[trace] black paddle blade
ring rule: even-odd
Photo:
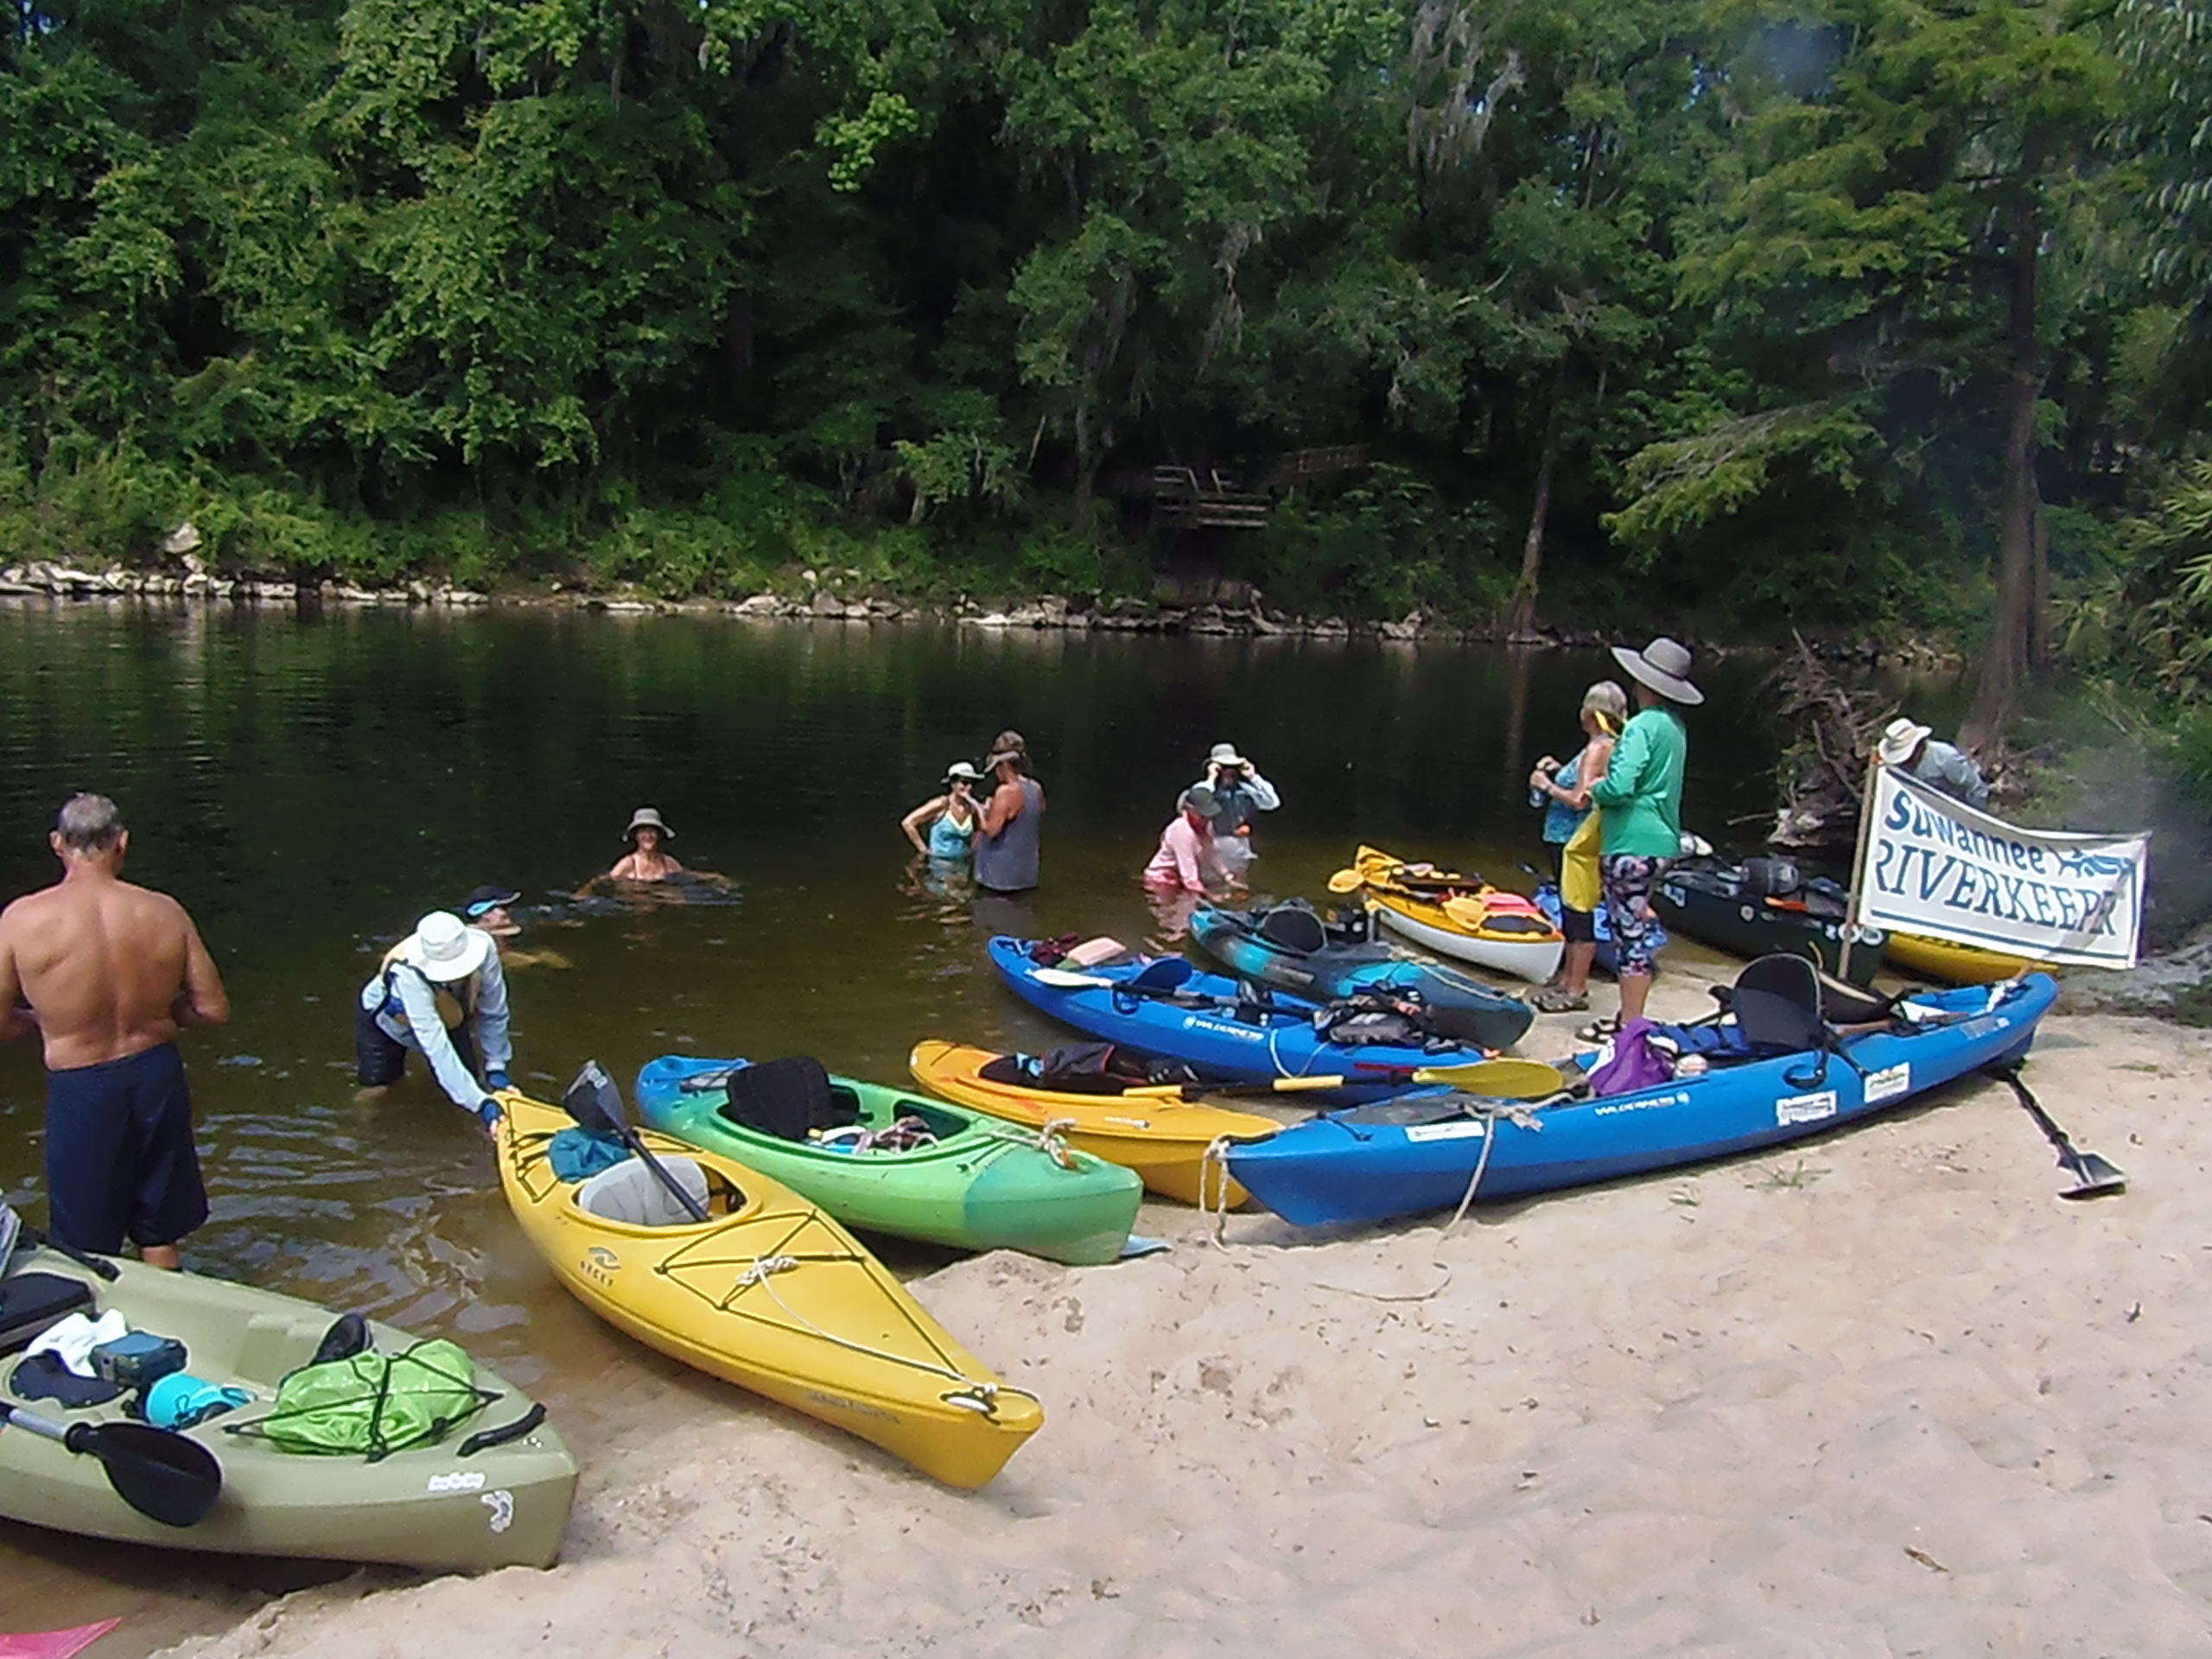
[[[2118,1167],[2095,1153],[2077,1153],[2072,1160],[2062,1158],[2061,1164],[2074,1177],[2077,1185],[2059,1194],[2064,1199],[2083,1199],[2118,1193],[2125,1190],[2127,1178]]]
[[[210,1513],[221,1494],[221,1466],[208,1448],[185,1436],[143,1424],[111,1422],[71,1426],[63,1441],[69,1451],[98,1459],[117,1493],[136,1510],[164,1525],[181,1529],[195,1526]]]
[[[595,1059],[587,1062],[563,1096],[562,1105],[570,1116],[582,1127],[594,1132],[620,1135],[626,1126],[620,1088]]]

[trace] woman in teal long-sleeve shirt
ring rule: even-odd
[[[1681,849],[1681,798],[1687,759],[1687,731],[1677,707],[1701,703],[1703,695],[1687,677],[1692,654],[1677,642],[1661,637],[1640,652],[1617,645],[1612,654],[1636,682],[1638,709],[1621,734],[1605,776],[1589,792],[1601,816],[1601,874],[1608,918],[1618,948],[1622,1024],[1643,1014],[1653,970],[1651,938],[1655,924],[1649,895]]]

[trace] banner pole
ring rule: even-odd
[[[1868,757],[1862,788],[1859,821],[1850,886],[1847,897],[1847,918],[1839,963],[1839,976],[1849,981],[1852,952],[1859,930],[1859,898],[1871,833],[1871,823],[1878,772],[1883,764],[1878,751]]]

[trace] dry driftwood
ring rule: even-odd
[[[1870,692],[1847,688],[1800,636],[1796,638],[1796,651],[1781,664],[1769,683],[1789,737],[1777,766],[1777,783],[1781,801],[1769,839],[1777,846],[1800,849],[1849,844],[1854,840],[1867,756],[1895,709]]]

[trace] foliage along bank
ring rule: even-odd
[[[567,583],[732,598],[832,567],[890,594],[1147,594],[1155,581],[1243,580],[1291,612],[1545,624],[1687,620],[1713,631],[1901,623],[1988,632],[1983,726],[2069,636],[2114,677],[2177,690],[2152,614],[2203,638],[2183,554],[2157,537],[2197,455],[2206,367],[2203,109],[2207,39],[2200,8],[2150,0],[21,0],[0,52],[0,551],[145,558],[187,518],[220,566],[372,583],[435,575],[467,588]],[[1263,529],[1173,529],[1152,489],[1161,465],[1267,489]],[[1358,462],[1309,475],[1285,461],[1347,446]]]

